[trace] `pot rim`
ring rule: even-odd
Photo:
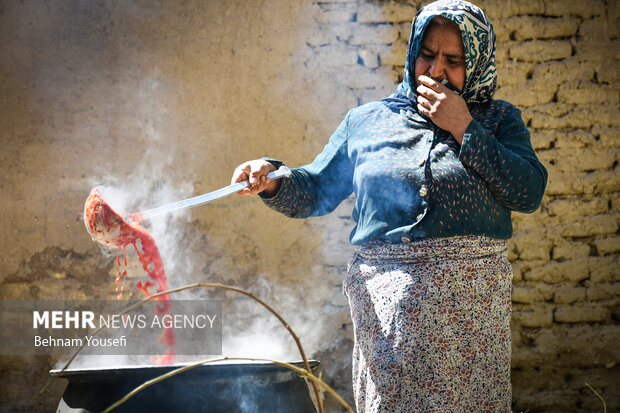
[[[95,374],[99,375],[106,374],[117,374],[121,372],[154,372],[159,371],[162,373],[193,364],[195,364],[190,362],[162,366],[158,365],[132,365],[104,367],[68,368],[64,370],[60,369],[53,369],[49,371],[49,375],[53,377],[65,378],[69,377],[90,375]],[[282,369],[289,370],[288,368],[269,361],[259,360],[237,360],[230,359],[211,362],[194,368],[199,370],[209,369],[214,370],[227,369],[231,367],[238,369],[254,370],[275,369]],[[317,360],[312,359],[308,360],[311,370],[317,369],[321,363]],[[287,361],[287,363],[304,369],[304,361]]]

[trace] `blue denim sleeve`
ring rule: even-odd
[[[473,120],[468,127],[464,136],[459,156],[462,163],[471,168],[482,177],[495,199],[507,208],[514,211],[530,213],[535,211],[541,204],[547,180],[547,171],[538,159],[531,145],[529,131],[522,119],[518,109],[511,104],[494,134],[487,130],[478,121]]]
[[[331,137],[328,143],[312,163],[299,168],[293,168],[291,177],[283,178],[280,188],[276,194],[269,198],[261,195],[263,202],[271,208],[293,218],[303,218],[324,215],[332,211],[353,192],[353,166],[349,158],[347,145],[349,113]],[[265,158],[271,162],[278,162],[269,158]]]

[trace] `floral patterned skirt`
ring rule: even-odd
[[[475,236],[430,239],[404,244],[372,242],[355,249],[343,287],[351,309],[355,339],[353,354],[353,387],[358,412],[511,412],[510,358],[511,354],[511,337],[510,330],[512,269],[507,259],[507,241]]]

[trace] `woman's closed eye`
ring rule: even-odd
[[[456,67],[460,66],[464,64],[464,59],[455,58],[444,56],[446,64],[452,67]],[[437,54],[427,50],[423,49],[420,53],[420,56],[424,59],[428,61],[431,61],[437,58]]]
[[[422,54],[422,57],[428,60],[431,60],[435,58],[435,54],[430,53],[425,51],[422,51],[421,56]]]

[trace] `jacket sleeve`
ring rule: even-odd
[[[262,201],[271,208],[293,218],[303,218],[324,215],[332,211],[353,192],[353,166],[348,156],[348,145],[347,147],[349,113],[331,137],[328,143],[311,164],[298,168],[294,168],[290,177],[282,179],[280,188],[274,196],[268,198],[261,194]]]
[[[510,210],[529,213],[534,212],[541,204],[547,180],[547,171],[538,159],[531,145],[529,131],[521,117],[521,112],[515,107],[510,105],[494,134],[485,128],[476,120],[472,121],[465,132],[459,156],[460,161],[480,175],[496,200]]]

